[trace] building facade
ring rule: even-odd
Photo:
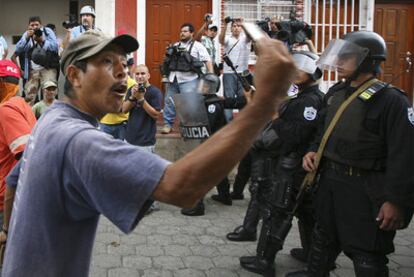
[[[120,31],[136,36],[140,44],[140,48],[136,54],[137,63],[144,63],[148,65],[152,74],[152,83],[160,85],[159,66],[162,62],[166,46],[178,39],[180,25],[185,22],[192,22],[197,29],[203,24],[204,13],[212,13],[215,23],[221,26],[222,20],[225,16],[244,17],[246,21],[252,22],[277,15],[287,19],[291,11],[295,9],[297,17],[309,23],[314,31],[313,40],[318,52],[322,52],[326,46],[329,40],[337,38],[348,32],[358,30],[374,30],[385,37],[389,51],[389,57],[384,69],[383,79],[403,88],[413,98],[414,73],[402,73],[407,65],[406,60],[414,50],[414,0],[94,0],[21,0],[17,1],[1,1],[0,18],[1,34],[6,37],[10,47],[9,56],[13,52],[15,42],[27,26],[27,18],[32,15],[41,15],[44,24],[53,22],[58,28],[58,36],[63,37],[65,32],[60,22],[68,19],[70,14],[77,16],[80,8],[84,5],[93,5],[97,11],[96,25],[105,32],[113,35]],[[326,75],[323,87],[329,87],[336,79],[334,73]],[[217,45],[216,49],[222,49]]]

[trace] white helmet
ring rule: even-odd
[[[85,6],[81,8],[80,12],[80,16],[84,15],[85,14],[90,14],[94,17],[96,17],[95,9],[91,6],[87,5],[89,6]]]

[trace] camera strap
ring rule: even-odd
[[[240,41],[240,37],[236,42],[230,49],[227,53],[228,56],[234,48],[238,43]]]

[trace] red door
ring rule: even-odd
[[[413,93],[414,77],[413,70],[409,73],[404,73],[398,77],[398,75],[406,69],[407,62],[406,64],[407,51],[408,52],[414,55],[414,3],[402,4],[398,4],[399,1],[386,1],[387,3],[376,4],[375,7],[374,30],[383,36],[387,44],[388,56],[383,69],[383,76],[380,77],[385,81],[389,82],[407,92],[411,101],[413,100]]]
[[[188,22],[193,24],[196,30],[200,28],[203,23],[204,14],[211,11],[211,0],[147,0],[146,23],[146,63],[149,68],[151,76],[151,83],[160,88],[162,88],[161,83],[161,78],[159,69],[159,65],[163,62],[166,47],[171,43],[177,41],[179,37],[180,27],[182,24]]]

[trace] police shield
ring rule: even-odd
[[[177,114],[179,118],[180,122],[180,127],[181,136],[185,139],[207,139],[210,135],[210,131],[207,113],[204,101],[204,97],[200,94],[196,93],[190,93],[186,94],[178,94],[174,95],[174,100]]]

